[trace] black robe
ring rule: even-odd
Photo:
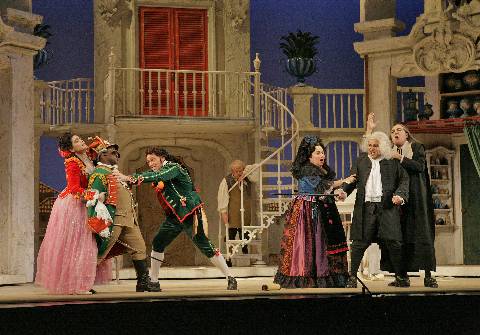
[[[401,164],[410,176],[409,189],[409,201],[402,207],[401,216],[401,221],[404,244],[404,248],[403,267],[405,271],[415,272],[421,269],[435,271],[436,267],[435,251],[434,247],[435,229],[433,203],[430,182],[426,161],[424,145],[416,142],[412,142],[412,147],[413,155],[411,159],[404,157]],[[382,254],[381,261],[381,270],[386,271],[393,272],[393,268],[389,261],[388,251],[384,246],[380,245]]]
[[[410,178],[409,202],[402,209],[402,226],[404,237],[407,266],[408,271],[417,271],[420,269],[430,270],[434,271],[436,267],[435,251],[434,247],[435,231],[433,204],[430,181],[425,154],[425,149],[423,145],[416,142],[412,142],[412,148],[413,154],[412,159],[404,157],[401,164],[408,173]]]

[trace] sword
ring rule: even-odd
[[[117,239],[116,242],[117,244],[117,242],[127,248],[137,252],[141,252],[139,250],[131,246],[125,242],[124,242],[121,240]],[[148,257],[155,260],[159,261],[167,266],[170,266],[171,264],[163,260],[161,260],[157,258],[150,255],[147,255],[147,257]]]
[[[306,196],[329,197],[335,197],[340,196],[337,194],[328,193],[330,194],[319,193],[302,193],[295,192],[291,193],[274,193],[271,195],[282,196],[289,196],[302,195]]]

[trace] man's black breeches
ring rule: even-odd
[[[381,202],[365,202],[364,206],[363,227],[363,240],[353,240],[351,247],[351,274],[356,274],[365,251],[370,245],[372,243],[377,241],[378,234],[383,206]],[[400,269],[402,257],[402,242],[397,240],[385,239],[385,238],[381,241],[388,250],[390,259],[396,274],[400,274]]]

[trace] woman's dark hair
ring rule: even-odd
[[[58,146],[60,150],[64,151],[68,151],[72,149],[73,148],[72,141],[73,134],[69,132],[67,132],[57,138],[58,142]]]
[[[194,178],[193,171],[187,164],[186,164],[181,156],[175,156],[170,154],[166,149],[156,146],[151,146],[146,149],[145,154],[146,156],[150,154],[151,154],[155,155],[159,157],[163,157],[168,161],[172,162],[177,163],[183,168],[186,170],[190,177],[193,183]]]
[[[306,164],[310,163],[310,158],[315,149],[316,146],[321,146],[325,153],[325,147],[322,142],[317,136],[311,135],[306,135],[302,140],[298,149],[297,154],[294,161],[292,165],[291,171],[294,178],[299,179],[303,176],[302,173],[302,169]],[[322,169],[324,173],[330,176],[333,172],[327,164],[324,164],[321,169]]]

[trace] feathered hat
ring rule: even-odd
[[[107,151],[107,149],[112,147],[116,149],[115,150],[119,151],[119,147],[117,144],[111,143],[107,140],[103,139],[98,136],[93,137],[95,138],[90,138],[88,139],[93,141],[89,144],[89,149],[94,150],[97,155],[97,157],[102,153]]]

